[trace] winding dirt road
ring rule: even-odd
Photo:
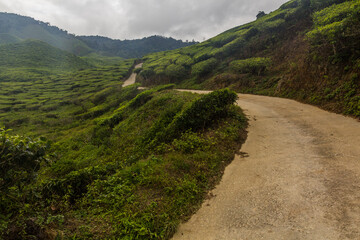
[[[130,85],[135,84],[137,74],[136,73],[132,73],[128,79],[123,83],[122,87],[125,87]],[[143,63],[139,63],[141,64],[137,64],[134,69],[137,69],[142,67]]]
[[[324,111],[312,106],[302,104],[292,100],[248,95],[239,95],[238,105],[243,108],[250,120],[248,139],[241,149],[241,153],[226,169],[221,183],[209,194],[215,196],[205,201],[199,211],[187,222],[180,226],[173,239],[203,240],[262,239],[290,240],[300,239],[329,240],[360,239],[360,121]]]

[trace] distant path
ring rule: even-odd
[[[234,161],[226,168],[222,181],[210,194],[215,196],[204,202],[201,208],[188,222],[181,225],[173,239],[205,240],[256,240],[260,239],[271,240],[295,240],[300,239],[329,240],[360,239],[360,121],[324,111],[312,106],[299,103],[293,100],[240,94],[238,102],[250,119],[248,139],[240,150],[248,155],[236,156]]]
[[[130,85],[135,84],[136,78],[137,73],[136,75],[136,73],[132,73],[130,77],[123,83],[122,87],[125,87]],[[139,63],[141,64],[137,64],[135,67],[135,69],[140,68],[142,67],[143,63]]]

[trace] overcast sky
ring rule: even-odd
[[[190,40],[194,39],[200,41],[214,36],[228,29],[248,22],[254,20],[257,13],[261,10],[267,13],[276,9],[283,3],[287,2],[287,0],[0,0],[0,12],[9,12],[32,17],[38,20],[44,21],[77,35],[98,35],[105,36],[117,39],[133,39],[140,38],[152,35],[161,35],[186,40]]]

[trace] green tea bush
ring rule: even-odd
[[[250,59],[240,60],[236,60],[230,63],[230,67],[234,72],[241,73],[248,73],[260,75],[263,74],[270,63],[270,59],[268,58],[248,58]]]
[[[165,74],[168,76],[173,79],[180,80],[186,76],[186,72],[185,68],[182,65],[172,64],[168,66],[167,66],[165,70]]]
[[[210,59],[200,62],[192,66],[192,74],[198,76],[203,76],[211,72],[216,65],[217,64],[217,60],[214,58],[210,58]]]
[[[341,3],[346,1],[348,0],[310,0],[310,4],[311,8],[315,10],[319,10],[329,6],[335,4]]]
[[[23,183],[28,183],[34,179],[36,175],[35,173],[38,171],[42,162],[47,162],[48,158],[47,151],[49,147],[49,142],[42,138],[35,140],[25,137],[17,136],[19,135],[12,136],[8,134],[9,130],[5,130],[4,128],[0,128],[0,166],[1,164],[0,173],[0,192],[7,192],[9,187],[16,185],[17,187],[21,188]]]
[[[207,127],[221,118],[226,117],[228,112],[228,107],[235,103],[237,97],[236,93],[227,89],[215,91],[209,94],[205,95],[191,103],[181,114],[179,114],[169,126],[169,130],[173,131],[173,134],[178,134],[182,132],[186,131],[190,129],[194,131]]]
[[[356,0],[352,1],[347,1],[343,3],[331,6],[315,13],[314,16],[314,29],[306,35],[314,42],[318,42],[324,40],[330,43],[334,43],[345,37],[354,37],[360,35],[360,33],[358,30],[360,11],[360,0]]]

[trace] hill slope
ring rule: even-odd
[[[0,13],[0,33],[6,33],[13,36],[24,40],[29,39],[34,39],[42,41],[47,43],[53,46],[69,52],[73,53],[77,55],[84,55],[93,51],[81,41],[77,39],[74,35],[68,34],[68,32],[60,29],[54,26],[50,26],[49,23],[38,21],[32,18],[9,13]]]
[[[91,67],[91,65],[86,62],[78,57],[72,54],[56,48],[49,45],[49,44],[39,41],[31,40],[27,40],[19,43],[9,44],[4,45],[0,46],[0,64],[1,68],[44,68],[51,69],[74,70],[82,69]]]
[[[360,58],[360,34],[359,27],[360,1],[321,0],[292,0],[282,6],[277,10],[259,18],[255,21],[229,30],[213,38],[199,44],[182,49],[148,55],[143,58],[144,64],[137,80],[144,85],[153,85],[172,82],[177,83],[179,87],[201,89],[215,89],[228,86],[238,91],[242,92],[284,96],[319,105],[331,110],[360,117]]]
[[[9,34],[4,33],[0,33],[0,45],[6,44],[17,43],[21,41],[22,40]]]

